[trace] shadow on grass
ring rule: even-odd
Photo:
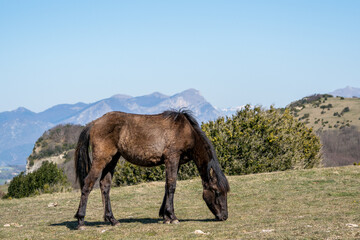
[[[136,223],[149,224],[162,223],[163,221],[162,219],[158,218],[129,218],[125,219],[119,219],[120,224],[123,223]],[[72,230],[76,230],[77,228],[77,222],[76,220],[74,221],[67,221],[59,223],[50,224],[50,226],[55,226],[53,227],[60,226],[65,226],[69,229]],[[107,222],[101,221],[89,222],[85,221],[85,226],[93,227],[97,227],[110,226],[111,224]],[[181,219],[178,221],[183,222],[214,222],[217,220],[213,219]]]
[[[65,221],[65,222],[50,224],[50,226],[66,226],[68,229],[73,230],[77,230],[77,221]],[[89,222],[85,221],[85,226],[98,227],[107,226],[105,225],[110,225],[110,223],[102,222],[98,221],[94,222]]]

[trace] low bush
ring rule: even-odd
[[[121,158],[118,163],[115,169],[113,180],[113,182],[116,186],[131,185],[143,182],[165,180],[165,166],[161,165],[156,167],[143,167],[137,166],[128,162]],[[190,162],[182,165],[178,173],[178,179],[181,180],[189,179],[199,175],[194,162]]]
[[[342,110],[341,115],[345,115],[343,114],[350,111],[350,108],[348,107],[346,107]]]
[[[43,193],[49,193],[63,191],[67,190],[69,186],[66,176],[61,169],[59,169],[55,163],[50,163],[45,161],[40,168],[32,173],[26,174],[22,172],[17,176],[13,178],[8,188],[8,193],[3,198],[19,198],[26,197]]]
[[[330,110],[330,108],[333,108],[332,104],[327,104],[329,105],[321,105],[320,108],[322,109],[326,109]]]

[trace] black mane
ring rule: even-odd
[[[214,171],[218,180],[217,183],[218,186],[220,191],[225,192],[231,191],[227,180],[225,176],[221,170],[220,165],[217,158],[215,150],[211,142],[206,135],[201,129],[200,125],[199,124],[193,115],[192,111],[190,110],[185,109],[181,109],[177,111],[175,110],[169,110],[162,113],[162,114],[165,118],[169,118],[175,120],[173,121],[177,121],[181,119],[181,116],[184,116],[190,123],[194,129],[204,142],[207,151],[211,160],[208,164],[207,171],[207,178],[210,179],[210,169],[212,168]]]
[[[178,121],[182,115],[183,116],[184,116],[190,121],[191,125],[195,126],[193,125],[199,126],[198,122],[197,121],[193,115],[193,112],[190,110],[182,108],[183,109],[175,110],[168,110],[163,112],[162,114],[164,118],[169,118],[175,120],[173,121]]]

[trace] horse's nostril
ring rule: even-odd
[[[228,216],[226,215],[224,215],[220,216],[222,215],[218,216],[220,215],[216,216],[216,220],[223,221],[227,220]]]

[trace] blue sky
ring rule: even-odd
[[[360,87],[360,1],[303,0],[273,1],[193,1],[129,1],[36,1],[0,0],[0,112],[13,110],[21,106],[37,112],[61,103],[92,102],[120,93],[135,96],[145,95],[157,91],[170,95],[195,87],[213,105],[222,108],[248,104],[282,107],[293,101],[313,93],[325,93],[347,86]]]

